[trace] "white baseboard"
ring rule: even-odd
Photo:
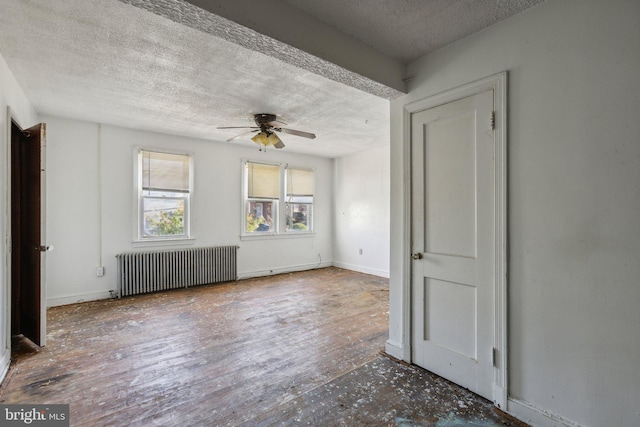
[[[385,348],[385,352],[391,356],[397,359],[402,360],[404,359],[404,352],[402,344],[391,340],[387,340],[386,343]]]
[[[267,270],[263,270],[238,273],[238,280],[245,279],[298,271],[308,270],[318,268],[331,267],[333,262],[325,262],[320,264],[316,263],[284,267]],[[48,298],[47,303],[47,307],[52,307],[77,303],[99,300],[112,298],[109,291],[98,292],[72,295],[61,297]]]
[[[244,272],[238,272],[238,279],[240,280],[258,277],[262,277],[272,275],[309,270],[319,268],[324,268],[333,266],[333,263],[329,261],[329,262],[306,264],[277,268],[265,270],[260,270]]]
[[[105,299],[109,299],[111,295],[109,291],[101,291],[103,292],[98,292],[82,294],[79,294],[61,297],[49,298],[47,300],[47,307],[52,307],[71,304],[92,301]]]
[[[580,424],[566,419],[549,411],[539,408],[528,402],[512,397],[508,398],[508,407],[507,412],[519,419],[529,424],[533,427],[580,427]]]
[[[380,277],[389,278],[390,276],[389,271],[371,268],[357,265],[334,261],[333,266],[349,270],[355,271]]]
[[[0,383],[2,383],[9,369],[11,361],[11,349],[6,349],[0,360]]]
[[[388,272],[381,270],[370,269],[353,265],[328,261],[328,262],[304,264],[277,268],[265,270],[261,270],[242,272],[237,273],[239,280],[293,272],[309,270],[319,268],[324,268],[333,266],[346,269],[388,278],[389,276]],[[72,295],[61,297],[47,298],[47,307],[52,307],[77,303],[106,299],[112,298],[109,291],[98,292]]]

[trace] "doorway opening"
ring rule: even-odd
[[[44,346],[46,338],[46,308],[44,288],[43,259],[42,253],[47,249],[42,244],[44,234],[43,219],[44,172],[43,167],[44,145],[47,127],[41,123],[24,131],[15,121],[11,119],[10,164],[10,219],[11,241],[10,245],[11,259],[11,324],[10,331],[16,345],[21,345],[22,336],[38,346]]]

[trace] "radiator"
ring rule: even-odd
[[[220,247],[192,248],[175,250],[122,253],[117,255],[119,297],[206,284],[237,280],[237,246],[224,246]]]

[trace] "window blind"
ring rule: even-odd
[[[247,163],[247,182],[248,193],[247,197],[252,198],[278,199],[280,192],[280,179],[279,181],[280,170],[279,166],[251,163]]]
[[[314,172],[311,170],[303,169],[287,168],[286,171],[287,196],[313,196],[314,192]]]
[[[182,155],[158,152],[141,151],[142,161],[142,184],[143,190],[152,191],[189,192],[189,171],[190,157],[187,155]]]

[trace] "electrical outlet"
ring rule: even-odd
[[[97,277],[101,277],[104,276],[105,270],[104,272],[104,267],[97,267],[96,270],[96,275]]]

